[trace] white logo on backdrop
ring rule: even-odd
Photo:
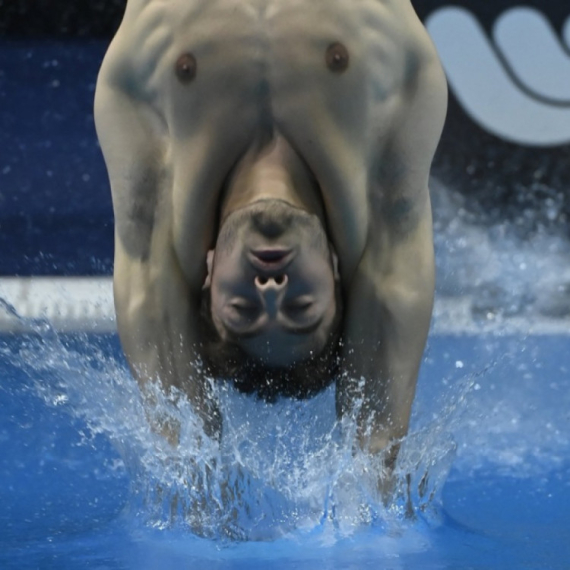
[[[548,147],[570,143],[570,17],[566,20],[563,30],[563,43],[550,23],[542,13],[534,9],[523,7],[509,9],[498,18],[493,29],[493,42],[489,39],[485,31],[472,13],[460,7],[444,7],[431,14],[425,24],[438,50],[452,91],[467,113],[482,127],[493,134],[517,144]]]

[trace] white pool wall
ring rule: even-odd
[[[80,332],[111,333],[116,332],[115,314],[113,300],[112,277],[34,277],[30,278],[4,277],[0,279],[0,297],[5,303],[0,303],[0,333],[32,331],[36,319],[46,319],[57,332]],[[550,318],[538,315],[505,317],[492,313],[478,319],[472,316],[472,295],[454,296],[436,296],[432,322],[432,334],[557,334],[570,335],[570,317]]]

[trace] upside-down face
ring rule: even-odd
[[[208,272],[207,285],[210,289],[212,320],[221,338],[235,343],[251,356],[259,359],[269,366],[287,366],[319,353],[329,338],[338,310],[335,295],[339,279],[336,258],[326,234],[318,189],[302,161],[282,139],[272,141],[259,153],[250,153],[241,163],[229,182],[222,208],[222,221],[215,248],[208,255]]]
[[[326,343],[337,311],[335,299],[335,265],[325,233],[317,217],[279,201],[261,201],[232,213],[221,230],[211,264],[211,296],[212,318],[221,337],[236,343],[250,354],[273,366],[285,366],[318,353]]]

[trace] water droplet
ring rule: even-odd
[[[68,396],[64,394],[59,394],[54,397],[53,401],[53,405],[56,406],[62,405],[66,404],[69,400]]]

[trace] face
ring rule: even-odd
[[[338,276],[335,257],[329,246],[325,231],[317,216],[278,200],[259,200],[230,214],[221,227],[215,250],[208,255],[208,276],[206,284],[210,286],[212,318],[220,336],[236,343],[252,356],[261,359],[270,366],[286,366],[320,352],[326,343],[336,314],[335,287]]]

